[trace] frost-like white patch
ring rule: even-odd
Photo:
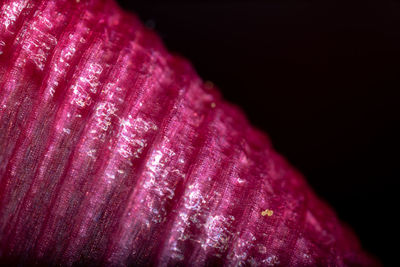
[[[207,247],[212,247],[217,249],[221,253],[225,252],[227,249],[230,241],[233,234],[230,230],[232,222],[234,221],[234,217],[230,216],[226,217],[222,215],[215,215],[207,217],[207,221],[204,226],[207,237],[205,241],[201,245],[203,249],[207,250]],[[223,254],[218,254],[221,255]]]
[[[133,157],[135,158],[139,158],[144,149],[147,145],[147,139],[140,137],[146,135],[150,131],[154,131],[159,128],[151,121],[146,121],[140,117],[133,118],[130,114],[127,119],[121,118],[120,121],[120,125],[121,131],[117,134],[120,141],[118,144],[117,149],[121,155],[125,158],[129,158]]]
[[[96,149],[91,149],[86,152],[89,157],[94,158],[95,158],[95,155],[97,151]]]
[[[197,186],[192,189],[194,190],[190,190],[189,194],[186,196],[185,197],[185,201],[186,199],[184,206],[188,209],[192,210],[197,211],[201,209],[201,204],[206,202],[205,201],[205,200],[201,193],[201,192]]]
[[[268,266],[276,266],[280,264],[279,258],[276,256],[274,255],[272,255],[262,261],[262,263],[266,264]]]
[[[22,1],[12,1],[11,3],[5,4],[0,12],[1,16],[1,21],[0,25],[3,25],[6,30],[9,30],[10,25],[13,25],[16,21],[22,10],[24,9],[28,2],[29,1],[26,0]]]
[[[80,75],[75,83],[71,88],[74,95],[71,103],[74,103],[81,107],[89,106],[92,102],[92,98],[91,94],[95,94],[97,91],[100,84],[99,80],[100,76],[103,71],[103,67],[97,63],[89,63],[84,70]]]
[[[111,124],[112,116],[116,113],[117,109],[113,103],[107,102],[102,102],[98,103],[95,109],[95,119],[99,128],[104,131],[107,131],[109,127]]]
[[[4,54],[3,53],[3,47],[5,46],[5,42],[1,40],[0,41],[0,55]]]
[[[67,134],[70,134],[71,132],[71,130],[67,128],[63,128],[63,132]]]
[[[238,184],[242,184],[246,181],[245,180],[238,177],[236,180]]]

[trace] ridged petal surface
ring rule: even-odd
[[[286,266],[365,266],[378,264],[363,252],[356,238],[338,220],[330,208],[317,199],[304,180],[271,146],[266,136],[252,127],[238,109],[223,100],[211,83],[203,82],[187,61],[168,52],[154,33],[143,27],[136,17],[121,10],[113,1],[23,0],[4,0],[0,6],[0,263],[31,265],[165,265]]]

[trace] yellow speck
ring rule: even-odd
[[[204,84],[205,88],[209,90],[213,88],[214,86],[213,82],[209,81],[206,81]]]
[[[216,107],[216,103],[212,102],[211,104],[211,108],[215,108]]]
[[[266,215],[270,217],[271,216],[273,215],[273,210],[265,209],[267,210],[262,211],[261,214],[262,216],[266,216]]]

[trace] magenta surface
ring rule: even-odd
[[[233,266],[243,265],[260,266],[359,266],[378,265],[361,248],[355,236],[341,224],[329,207],[317,199],[302,177],[274,151],[266,136],[250,126],[241,111],[222,100],[213,85],[201,80],[188,62],[167,52],[156,35],[142,26],[137,18],[120,10],[113,1],[61,1],[6,0],[1,2],[0,21],[0,262],[12,264],[111,265],[185,265],[202,266],[207,264]]]

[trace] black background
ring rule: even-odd
[[[200,76],[215,83],[220,89],[226,99],[242,107],[251,122],[268,133],[277,150],[305,175],[316,192],[333,206],[342,220],[351,225],[359,236],[364,247],[379,258],[385,265],[394,265],[398,262],[399,224],[397,219],[400,190],[399,151],[400,49],[400,3],[382,0],[378,1],[262,1],[157,1],[146,0],[142,1],[119,1],[124,8],[136,12],[143,21],[158,32],[169,49],[186,57],[192,62]]]

